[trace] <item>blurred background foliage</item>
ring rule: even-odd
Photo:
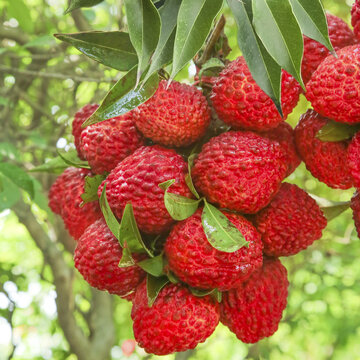
[[[28,170],[55,156],[57,148],[72,147],[71,126],[72,116],[77,109],[90,102],[99,102],[119,74],[84,57],[75,49],[55,41],[51,34],[62,32],[66,33],[90,30],[108,30],[125,29],[121,0],[108,0],[95,7],[62,16],[67,4],[67,0],[0,0],[0,158]],[[49,174],[35,174],[35,202],[3,178],[0,194],[0,337],[0,359],[82,359],[69,344],[69,331],[58,318],[57,301],[71,304],[67,309],[74,317],[77,326],[91,344],[97,327],[92,328],[89,318],[96,307],[97,293],[90,288],[73,268],[71,251],[74,245],[59,221],[47,211],[45,196],[55,177]],[[214,334],[194,351],[168,356],[162,359],[195,359],[200,360],[237,359],[360,359],[360,268],[357,263],[360,253],[359,243],[351,216],[352,211],[348,210],[329,224],[321,239],[304,252],[282,260],[288,270],[290,283],[288,305],[278,331],[275,335],[254,345],[244,345],[223,326],[219,325]],[[131,304],[111,295],[109,321],[99,331],[111,330],[114,336],[109,345],[112,360],[127,358],[121,347],[125,340],[133,338],[130,315]],[[309,192],[335,201],[348,201],[354,190],[342,191],[332,190],[312,177],[302,164],[288,180],[297,184]],[[47,251],[54,244],[63,262],[71,271],[71,285],[65,299],[59,299],[62,282],[57,277],[51,255]],[[325,9],[349,22],[352,0],[323,0]],[[225,31],[232,49],[230,59],[236,58],[240,53],[236,44],[236,25],[225,7],[227,19]],[[293,127],[309,105],[303,97],[288,120]],[[157,359],[137,348],[129,359]],[[178,74],[178,80],[191,82],[192,66]],[[47,239],[50,245],[41,244],[35,229],[43,230],[39,238]]]

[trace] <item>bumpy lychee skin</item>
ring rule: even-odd
[[[275,128],[261,134],[261,135],[266,137],[272,140],[277,141],[284,150],[287,156],[288,170],[286,174],[286,177],[293,173],[300,164],[301,160],[297,152],[295,143],[294,132],[291,126],[285,122],[281,122],[279,126]]]
[[[80,145],[81,141],[81,134],[84,129],[81,127],[85,120],[86,120],[96,111],[99,106],[100,105],[94,104],[87,104],[74,115],[74,118],[72,124],[72,133],[74,137],[74,143],[78,153],[79,158],[84,160],[85,158]]]
[[[67,229],[72,237],[77,241],[84,232],[86,228],[102,216],[98,201],[88,203],[81,207],[79,206],[82,202],[81,195],[84,191],[85,177],[92,174],[89,170],[69,167],[56,179],[49,192],[49,206],[53,211],[61,216]]]
[[[309,110],[302,115],[298,124],[295,129],[295,140],[298,152],[302,159],[305,163],[307,168],[315,178],[333,188],[347,189],[353,186],[353,181],[346,161],[349,142],[348,140],[333,142],[322,141],[316,137],[320,129],[330,121],[313,110]]]
[[[124,296],[135,290],[138,285],[144,277],[145,273],[141,268],[136,265],[121,268],[117,266],[122,256],[122,249],[118,241],[114,236],[103,219],[99,219],[87,228],[78,241],[74,256],[75,266],[87,282],[92,286],[100,290],[107,290],[109,293]],[[132,254],[135,261],[144,257],[136,254]]]
[[[351,10],[351,23],[354,29],[354,33],[358,40],[360,40],[360,2],[359,0],[355,0]]]
[[[155,142],[167,146],[173,146],[175,147],[186,146],[194,142],[203,136],[210,122],[210,109],[206,99],[201,92],[196,87],[173,81],[167,89],[167,81],[162,80],[154,96],[134,110],[134,118],[137,127],[145,137],[149,138]]]
[[[148,306],[146,287],[146,281],[143,281],[136,290],[131,316],[133,320],[133,324],[134,336],[140,347],[144,348],[146,352],[158,355],[164,355],[195,348],[197,344],[205,341],[214,331],[219,321],[219,304],[213,300],[210,296],[200,297],[193,296],[187,288],[182,285],[167,284],[160,292],[152,307]]]
[[[251,223],[240,215],[235,214],[223,211],[224,215],[237,227],[244,237],[249,243],[249,247],[243,247],[232,253],[223,252],[218,250],[211,246],[207,239],[203,229],[201,219],[202,209],[198,209],[196,213],[187,219],[176,224],[173,228],[166,241],[165,248],[165,254],[168,260],[169,267],[181,281],[185,282],[191,286],[202,289],[212,289],[216,288],[221,291],[225,291],[236,287],[249,277],[251,273],[262,265],[262,245],[260,235]]]
[[[220,119],[229,125],[236,129],[246,129],[260,131],[265,131],[276,126],[283,121],[296,105],[298,101],[301,90],[300,86],[293,77],[284,71],[282,74],[282,96],[281,96],[284,119],[280,115],[273,102],[269,96],[264,93],[254,80],[243,57],[239,57],[228,65],[220,74],[215,83],[213,88],[211,97],[213,105]]]
[[[281,182],[284,178],[288,169],[288,165],[286,161],[286,155],[282,147],[276,142],[251,132],[230,131],[213,138],[203,146],[202,150],[195,161],[192,171],[192,178],[197,189],[211,202],[228,209],[250,214],[255,213],[268,204],[279,189]]]
[[[131,112],[87,127],[81,134],[81,148],[83,153],[91,168],[93,173],[100,174],[111,171],[118,163],[131,154],[138,148],[144,144],[144,140],[141,134],[138,132],[132,119]]]
[[[353,45],[341,49],[337,52],[338,59],[331,55],[324,60],[313,74],[310,81],[306,84],[306,97],[311,103],[315,111],[326,117],[342,123],[354,124],[360,122],[360,45]]]
[[[327,226],[327,221],[316,201],[309,196],[304,190],[293,184],[283,183],[278,193],[268,206],[255,215],[254,219],[254,223],[261,236],[264,246],[264,254],[277,257],[294,255],[310,246],[316,240],[320,239],[322,235],[322,230]]]
[[[330,55],[330,51],[325,46],[318,42],[305,36],[304,37],[304,51],[301,70],[304,83],[307,83],[310,79],[312,74],[326,57]],[[334,15],[328,14],[326,15],[328,24],[329,36],[335,52],[344,47],[352,45],[356,42],[354,34],[345,21]]]
[[[353,212],[353,217],[354,221],[358,236],[360,239],[360,193],[357,191],[351,200],[351,208]]]
[[[188,197],[192,196],[185,182],[185,177],[187,173],[187,164],[180,155],[173,150],[167,149],[156,145],[147,147],[145,146],[139,148],[131,155],[126,158],[113,169],[107,178],[99,188],[98,193],[100,197],[104,184],[106,183],[106,193],[107,199],[112,210],[117,217],[121,219],[123,210],[127,203],[131,203],[134,211],[134,215],[140,230],[150,234],[158,234],[169,230],[174,221],[169,214],[164,205],[164,190],[160,189],[158,185],[163,182],[173,179],[177,181],[169,188],[169,192]]]
[[[287,303],[288,287],[287,273],[286,269],[281,263],[279,259],[273,258],[264,258],[263,267],[254,272],[251,277],[237,288],[223,294],[223,299],[220,305],[221,316],[220,320],[225,325],[244,343],[254,343],[264,338],[272,335],[277,331],[279,323],[282,317],[282,313],[285,308]]]
[[[347,161],[351,174],[353,178],[354,185],[356,188],[360,188],[360,132],[358,132],[352,139],[348,148],[348,157]]]

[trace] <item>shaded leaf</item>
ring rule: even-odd
[[[217,291],[215,290],[217,289],[203,290],[194,288],[190,287],[189,289],[193,295],[199,297],[204,297],[212,294]]]
[[[148,306],[150,307],[153,305],[156,300],[157,297],[162,289],[169,281],[167,277],[166,276],[162,277],[155,277],[149,274],[147,276],[147,286]]]
[[[131,252],[127,246],[125,246],[122,251],[122,256],[120,261],[119,262],[118,267],[122,268],[132,266],[136,264],[134,260],[131,255]]]
[[[216,58],[211,58],[203,65],[202,66],[200,71],[199,72],[198,77],[199,75],[199,80],[201,81],[202,76],[217,76],[220,72],[225,66],[223,62],[220,59]]]
[[[99,108],[82,124],[82,128],[108,119],[117,116],[124,114],[130,111],[148,100],[155,92],[159,83],[159,78],[157,73],[155,73],[140,87],[135,88],[136,82],[137,70],[135,66],[117,82],[108,93]]]
[[[65,14],[69,13],[79,8],[86,7],[91,7],[96,5],[102,2],[104,0],[71,0],[69,6],[65,12]]]
[[[164,275],[163,268],[163,255],[161,254],[152,258],[143,260],[137,263],[137,265],[143,269],[146,272],[156,277],[161,277],[159,276]]]
[[[129,35],[127,32],[113,31],[107,32],[95,31],[85,32],[69,34],[53,34],[56,38],[72,45],[87,56],[92,59],[107,66],[111,67],[120,71],[127,71],[134,67],[137,63],[137,55],[134,48],[131,43]]]
[[[200,199],[200,197],[193,183],[191,175],[191,171],[194,163],[194,161],[198,153],[192,152],[188,158],[188,174],[186,174],[185,179],[185,181],[188,187],[194,196],[198,199]],[[193,148],[196,149],[196,148],[197,147]]]
[[[87,203],[95,201],[98,201],[98,188],[102,182],[106,177],[106,175],[97,175],[93,176],[86,176],[85,179],[84,192],[85,193],[81,194],[81,198],[83,201],[81,205],[79,206],[82,206]]]
[[[350,125],[333,121],[332,119],[320,129],[316,135],[316,137],[322,141],[335,142],[346,140],[352,138],[360,129],[360,125]]]
[[[321,209],[328,222],[337,217],[345,211],[350,207],[350,202],[332,202],[332,204],[327,206],[321,207]]]
[[[57,150],[57,152],[61,159],[67,164],[73,167],[80,168],[90,169],[90,167],[87,161],[79,159],[78,155],[75,149],[68,151],[63,151]]]
[[[202,214],[202,223],[205,234],[210,244],[216,249],[220,251],[231,253],[236,251],[244,246],[248,247],[249,244],[241,233],[222,212],[212,205],[205,201],[204,208]]]
[[[196,1],[190,0],[182,0],[177,19],[177,27],[174,44],[173,65],[170,78],[173,79],[178,72],[193,58],[203,45],[212,27],[213,21],[220,10],[222,6],[222,1],[216,0],[200,0]]]

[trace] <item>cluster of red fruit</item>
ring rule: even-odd
[[[347,189],[355,185],[360,188],[360,133],[345,141],[331,142],[318,140],[317,134],[330,120],[350,124],[360,123],[360,48],[352,31],[341,19],[328,14],[330,37],[339,57],[334,57],[319,43],[306,38],[302,73],[307,85],[306,96],[314,108],[302,116],[294,132],[284,120],[297,104],[302,88],[286,71],[282,75],[282,118],[271,100],[255,83],[242,56],[229,64],[213,82],[210,107],[202,92],[193,86],[173,82],[168,86],[163,80],[152,98],[129,113],[82,129],[81,124],[97,109],[97,105],[87,105],[74,116],[73,133],[79,157],[88,161],[92,170],[69,168],[54,182],[49,194],[51,209],[62,217],[67,228],[76,241],[75,266],[90,285],[132,301],[135,340],[148,352],[161,355],[193,348],[212,334],[220,319],[244,343],[253,343],[272,335],[277,329],[287,303],[288,273],[277,257],[293,255],[306,248],[321,237],[327,221],[317,202],[298,186],[283,181],[303,160],[312,175],[332,188]],[[126,205],[131,204],[136,222],[146,244],[156,241],[155,254],[166,258],[162,275],[169,275],[170,281],[161,288],[153,304],[149,307],[145,272],[138,264],[148,257],[144,254],[132,253],[133,264],[119,267],[124,250],[105,222],[97,200],[81,206],[85,177],[103,173],[104,179],[97,192],[100,198],[104,187],[108,203],[114,215],[120,220]],[[214,204],[245,239],[248,244],[234,251],[221,251],[215,248],[204,230],[202,218],[205,207],[208,203]],[[183,221],[174,221],[164,203],[164,189],[158,185],[170,180],[174,182],[166,191],[192,200],[201,193],[204,204]],[[192,165],[191,176],[196,192],[189,184],[189,168],[186,159],[195,143],[203,145]],[[215,116],[232,128],[216,136],[210,130]],[[352,204],[356,222],[360,226],[360,199],[355,197]],[[211,295],[212,289],[222,293],[222,299]],[[354,18],[360,14],[354,10]]]

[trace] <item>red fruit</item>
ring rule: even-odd
[[[150,234],[156,234],[168,231],[174,222],[165,207],[164,202],[164,190],[160,189],[158,185],[168,180],[174,179],[177,181],[169,188],[169,192],[184,196],[191,197],[191,194],[185,182],[185,176],[187,173],[187,165],[183,158],[173,150],[163,148],[157,145],[149,147],[144,146],[138,149],[115,167],[99,188],[98,193],[100,197],[103,187],[106,182],[106,193],[107,199],[112,210],[117,217],[121,219],[123,210],[127,203],[131,203],[133,207],[135,218],[140,230]]]
[[[302,75],[304,83],[307,83],[310,79],[312,74],[326,57],[330,55],[330,51],[323,45],[316,41],[304,36],[304,51],[302,63]],[[344,47],[355,44],[356,41],[353,32],[344,20],[332,14],[326,14],[328,25],[329,37],[335,51],[337,51]]]
[[[294,132],[291,126],[285,122],[281,122],[279,126],[275,128],[261,134],[263,136],[272,140],[277,141],[284,150],[287,156],[288,170],[286,174],[286,177],[293,173],[298,166],[302,162],[297,152],[295,143]]]
[[[351,10],[351,23],[354,28],[354,33],[358,40],[360,40],[360,2],[359,0],[355,0]]]
[[[279,191],[269,205],[254,216],[254,223],[261,236],[264,246],[264,254],[277,257],[294,255],[310,246],[315,240],[320,239],[322,235],[322,230],[327,226],[327,221],[316,201],[309,196],[304,190],[293,184],[283,183]]]
[[[109,293],[124,296],[133,291],[145,276],[145,272],[139,267],[135,265],[121,268],[118,265],[122,257],[122,249],[118,241],[112,233],[103,219],[96,220],[96,222],[89,226],[79,240],[76,247],[74,257],[75,266],[87,282],[92,286],[100,290],[107,290]],[[135,261],[145,257],[137,254],[131,254]]]
[[[203,146],[202,150],[195,161],[192,171],[192,175],[196,188],[211,202],[219,205],[219,207],[246,213],[255,213],[268,204],[279,189],[281,182],[284,178],[288,169],[285,152],[278,143],[251,132],[230,131],[213,138]]]
[[[213,105],[217,113],[222,120],[236,129],[247,129],[259,131],[264,131],[277,126],[292,112],[298,101],[301,90],[300,86],[293,77],[284,71],[282,74],[282,91],[281,96],[284,118],[281,117],[276,107],[270,97],[264,93],[254,80],[243,57],[239,57],[228,65],[220,74],[215,83],[213,88],[211,97]]]
[[[271,258],[264,258],[263,267],[255,271],[248,281],[245,282],[235,289],[223,294],[223,299],[220,305],[221,316],[220,320],[225,325],[244,343],[255,343],[263,338],[271,336],[277,331],[279,323],[282,317],[282,313],[285,308],[287,303],[288,287],[287,273],[286,269],[281,263],[279,259]]]
[[[262,248],[261,237],[252,224],[242,216],[235,214],[223,211],[223,213],[239,230],[244,236],[249,243],[249,247],[244,247],[232,253],[223,252],[216,249],[210,245],[203,230],[201,219],[202,209],[198,209],[195,214],[183,221],[176,224],[167,239],[165,246],[165,253],[168,260],[169,267],[181,281],[185,282],[191,286],[202,289],[212,289],[216,288],[221,291],[225,291],[236,287],[249,277],[251,273],[262,265]]]
[[[91,175],[90,170],[69,167],[56,179],[49,192],[49,206],[53,211],[61,216],[67,229],[72,237],[77,241],[84,232],[86,228],[102,216],[98,201],[87,203],[82,207],[79,206],[82,202],[81,195],[84,191],[85,177]]]
[[[81,138],[81,134],[84,129],[81,127],[85,120],[86,120],[96,111],[99,106],[100,105],[94,104],[87,104],[89,105],[85,105],[82,109],[75,113],[74,118],[72,124],[72,133],[74,137],[74,140],[75,146],[77,150],[79,158],[84,160],[85,158],[80,145]]]
[[[194,86],[184,84],[174,81],[167,87],[167,81],[163,80],[160,83],[155,95],[145,103],[136,108],[133,112],[136,125],[139,130],[144,136],[162,145],[179,147],[188,145],[196,141],[203,136],[210,122],[210,109],[206,99],[201,92]]]
[[[347,161],[350,172],[353,178],[354,186],[358,188],[360,188],[360,132],[358,132],[353,138],[348,148],[348,157]]]
[[[338,51],[338,59],[331,55],[326,58],[319,66],[312,76],[306,87],[306,97],[311,103],[315,111],[322,115],[339,122],[352,124],[360,122],[360,45],[352,45],[344,48]]]
[[[313,110],[309,110],[302,115],[298,124],[295,129],[295,140],[298,152],[302,159],[305,163],[307,168],[315,178],[333,188],[346,189],[352,187],[353,183],[352,178],[346,160],[349,141],[347,140],[335,142],[322,141],[316,137],[319,130],[330,121]]]
[[[100,174],[111,171],[118,163],[131,154],[138,148],[145,144],[142,136],[137,130],[131,116],[128,112],[127,114],[110,119],[87,127],[81,134],[81,146],[82,152],[92,169],[92,173]]]
[[[146,352],[158,355],[164,355],[195,348],[197,344],[205,341],[214,331],[219,321],[219,305],[210,296],[198,297],[194,296],[187,288],[181,285],[167,284],[160,292],[152,307],[148,306],[146,286],[146,281],[143,281],[136,290],[131,316],[134,322],[133,325],[134,335],[139,346],[144,348]]]
[[[351,208],[353,211],[353,217],[354,221],[358,236],[360,239],[360,193],[357,191],[351,200]]]

